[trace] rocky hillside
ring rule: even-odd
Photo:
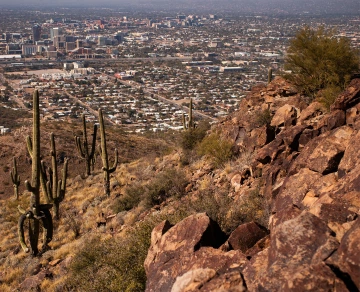
[[[360,144],[360,79],[354,79],[327,112],[319,102],[312,102],[309,106],[293,88],[282,79],[277,78],[270,85],[254,88],[247,98],[242,101],[239,111],[222,121],[218,127],[224,137],[232,140],[239,155],[231,169],[216,170],[203,165],[192,172],[192,182],[188,188],[189,195],[198,196],[201,179],[211,176],[212,182],[220,188],[228,185],[227,194],[233,201],[231,207],[236,209],[236,205],[257,190],[267,206],[260,211],[268,212],[269,218],[255,215],[251,218],[263,218],[238,226],[228,237],[221,229],[206,213],[198,213],[190,216],[173,226],[166,220],[162,222],[152,231],[150,248],[145,263],[147,280],[146,291],[331,291],[360,291],[360,152],[358,148]]]
[[[94,172],[89,176],[83,176],[84,164],[74,149],[73,136],[81,134],[81,124],[42,122],[42,135],[47,138],[51,131],[58,134],[59,153],[64,152],[70,159],[66,195],[60,207],[60,220],[55,220],[53,237],[46,250],[36,257],[32,257],[22,251],[17,237],[18,205],[24,208],[29,205],[29,195],[21,184],[19,201],[14,200],[9,174],[13,155],[18,157],[21,180],[27,178],[31,164],[27,157],[23,136],[30,133],[30,121],[9,135],[0,137],[2,154],[0,158],[0,196],[0,291],[112,291],[173,291],[360,291],[360,179],[360,152],[356,149],[360,143],[360,79],[354,79],[328,111],[318,102],[308,103],[289,83],[277,77],[268,86],[259,85],[242,101],[237,112],[221,121],[204,137],[207,128],[200,124],[192,133],[189,129],[181,134],[171,133],[164,139],[126,134],[115,127],[107,127],[110,154],[117,146],[121,163],[111,177],[111,196],[104,196],[100,158],[96,163]],[[45,138],[42,147],[45,157],[50,147]]]

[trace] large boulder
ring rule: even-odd
[[[247,263],[243,272],[246,284],[250,291],[332,291],[337,278],[329,267],[324,262],[337,248],[339,244],[329,228],[320,219],[304,210],[299,216],[281,223],[274,228],[271,237],[269,248],[261,252],[266,256],[259,261],[256,256]],[[344,287],[340,281],[338,287]]]
[[[230,267],[239,267],[247,262],[246,256],[239,251],[223,251],[218,248],[225,242],[226,238],[217,224],[213,221],[204,213],[200,213],[188,217],[163,233],[167,228],[163,222],[155,228],[152,237],[152,244],[145,262],[145,269],[147,277],[146,291],[170,291],[178,277],[183,277],[181,281],[181,287],[185,287],[200,277],[202,280],[204,274],[206,278],[211,277],[209,270],[213,270],[219,275],[229,272]],[[188,291],[186,290],[175,290],[178,291]],[[192,283],[190,287],[195,287]],[[186,276],[182,275],[189,272]]]
[[[253,247],[257,242],[268,234],[268,232],[265,228],[254,222],[250,222],[241,225],[234,230],[229,237],[228,242],[231,248],[235,250],[241,250],[244,254],[249,249]]]
[[[311,170],[325,175],[325,174],[337,171],[340,162],[344,154],[345,150],[349,144],[353,133],[353,129],[347,126],[344,126],[325,133],[315,138],[305,146],[303,150],[297,158],[290,170],[290,174],[293,174],[297,172],[302,168],[308,168]]]
[[[360,226],[360,218],[358,218],[351,228],[347,232],[343,237],[339,247],[337,250],[326,262],[333,270],[345,283],[347,287],[350,291],[359,291],[360,289]]]

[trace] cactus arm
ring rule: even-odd
[[[93,129],[93,135],[92,133],[93,138],[92,142],[91,151],[89,155],[89,158],[92,159],[95,153],[96,145],[97,130],[97,126],[95,123]]]
[[[18,229],[19,241],[22,248],[25,253],[28,253],[29,251],[29,249],[25,242],[24,229],[24,224],[27,217],[27,215],[26,214],[22,214],[19,219],[18,225]]]
[[[112,173],[116,170],[118,162],[118,152],[116,148],[115,150],[115,158],[114,163],[112,167],[112,168],[109,169],[109,173]]]
[[[51,197],[51,193],[47,186],[48,178],[47,179],[46,169],[44,161],[41,161],[40,172],[40,178],[41,186],[45,196],[47,203],[49,203],[52,201]]]
[[[43,245],[42,250],[46,250],[45,249],[50,241],[52,240],[53,234],[53,224],[51,214],[48,207],[52,205],[41,205],[40,208],[44,215],[41,220],[42,220],[43,226]]]
[[[80,154],[81,158],[86,158],[85,156],[85,152],[81,142],[80,137],[76,136],[73,138],[75,138],[75,142],[76,146],[77,149],[79,154]]]
[[[30,182],[27,180],[25,182],[25,186],[27,190],[28,191],[32,193],[32,192],[36,190],[36,188],[32,186]]]
[[[26,143],[28,152],[31,158],[33,158],[33,145],[32,140],[30,136],[27,136],[26,139]]]

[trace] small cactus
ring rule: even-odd
[[[33,138],[27,137],[27,145],[29,153],[32,159],[32,177],[31,182],[25,181],[26,189],[31,192],[30,199],[30,207],[28,211],[24,210],[19,206],[19,210],[22,215],[20,216],[18,224],[18,230],[20,245],[25,252],[29,252],[31,250],[32,255],[36,256],[39,252],[38,245],[40,229],[40,221],[42,222],[43,230],[43,241],[42,250],[46,250],[48,243],[52,240],[53,230],[53,226],[51,214],[49,210],[52,206],[51,204],[40,204],[40,122],[39,99],[39,94],[37,90],[33,93]],[[30,243],[30,250],[27,245],[25,239],[25,220],[29,220],[28,234]]]
[[[20,184],[20,176],[18,175],[17,168],[17,164],[16,159],[17,158],[13,157],[13,165],[14,165],[10,173],[12,182],[13,184],[14,190],[14,194],[17,201],[19,198],[19,193],[18,188]]]
[[[102,171],[103,169],[104,175],[104,190],[106,195],[110,197],[110,174],[114,172],[116,170],[118,161],[118,152],[116,148],[115,151],[115,157],[113,166],[110,169],[109,165],[109,161],[107,152],[105,126],[103,116],[101,109],[99,109],[99,121],[100,125],[101,143],[101,156],[103,164]]]
[[[193,121],[193,112],[192,114],[193,105],[192,98],[190,98],[189,108],[188,121],[186,121],[184,113],[182,116],[182,122],[184,130],[188,129],[195,128],[195,125]]]
[[[268,71],[268,85],[272,80],[272,68],[269,68]]]
[[[92,136],[93,136],[92,140],[91,149],[89,150],[87,137],[86,122],[85,116],[83,113],[82,117],[83,127],[83,137],[82,142],[80,137],[76,136],[75,137],[75,141],[77,149],[81,157],[85,160],[86,166],[86,174],[89,175],[91,174],[91,170],[93,165],[95,161],[96,136],[97,132],[97,126],[98,125],[94,124],[93,132]]]
[[[47,201],[47,203],[52,203],[54,206],[54,219],[60,219],[59,207],[60,203],[64,200],[65,196],[66,189],[67,169],[68,161],[69,160],[65,159],[64,166],[61,172],[62,174],[62,179],[58,180],[57,162],[56,155],[56,150],[54,134],[52,132],[50,137],[51,141],[51,151],[50,151],[52,159],[52,168],[48,167],[48,175],[47,175],[45,166],[44,161],[41,161],[41,185]]]

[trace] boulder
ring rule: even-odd
[[[327,259],[326,262],[344,283],[349,291],[360,291],[360,243],[360,217],[356,221],[343,237],[341,241],[340,245],[336,252]]]
[[[186,218],[163,233],[167,228],[164,221],[154,229],[149,252],[144,264],[147,277],[146,291],[171,291],[172,288],[177,278],[192,270],[203,269],[212,269],[219,275],[227,273],[230,268],[239,267],[243,265],[247,262],[246,257],[239,251],[223,251],[218,248],[225,242],[226,238],[217,224],[210,219],[205,213],[200,213]],[[187,282],[176,287],[185,287],[190,283],[194,283],[197,278],[193,275],[201,275],[200,270],[195,273],[189,273],[186,277],[182,278],[182,283]],[[206,276],[210,270],[206,270]],[[179,291],[189,291],[187,290],[176,290]]]
[[[351,138],[351,142],[345,150],[343,158],[342,158],[338,167],[338,177],[341,178],[352,170],[353,170],[360,160],[360,153],[359,149],[360,141],[360,132],[356,132]]]
[[[336,109],[342,110],[346,110],[350,108],[359,103],[360,103],[360,80],[359,78],[357,79],[353,79],[348,86],[345,91],[338,96],[334,103],[331,107],[331,110],[338,110]]]
[[[257,242],[268,234],[268,232],[265,228],[254,222],[250,222],[241,225],[236,228],[231,234],[228,240],[230,247],[235,250],[240,250],[244,253],[249,249],[253,247]]]
[[[274,127],[279,127],[283,126],[288,119],[291,118],[295,117],[295,119],[298,115],[298,111],[295,107],[288,104],[286,104],[278,109],[275,113],[271,121],[270,125]]]
[[[313,171],[318,172],[325,175],[326,174],[337,171],[340,162],[344,154],[345,150],[350,143],[353,131],[349,126],[344,126],[325,133],[315,138],[306,145],[288,172],[291,174],[297,173],[301,168],[308,168]]]
[[[302,202],[305,196],[311,188],[314,183],[321,178],[322,175],[319,173],[311,170],[307,168],[302,168],[297,174],[287,177],[284,182],[275,200],[272,210],[274,212],[278,212],[284,209],[286,209],[294,205],[301,209],[302,206]]]
[[[287,220],[274,227],[271,237],[269,248],[262,252],[263,254],[266,250],[267,260],[261,258],[265,263],[258,262],[257,255],[246,264],[243,273],[247,287],[252,291],[333,291],[334,283],[337,282],[337,277],[332,271],[324,262],[337,248],[339,244],[329,228],[317,217],[305,211],[293,219]],[[340,280],[338,287],[344,287]],[[253,264],[257,265],[256,269]]]

